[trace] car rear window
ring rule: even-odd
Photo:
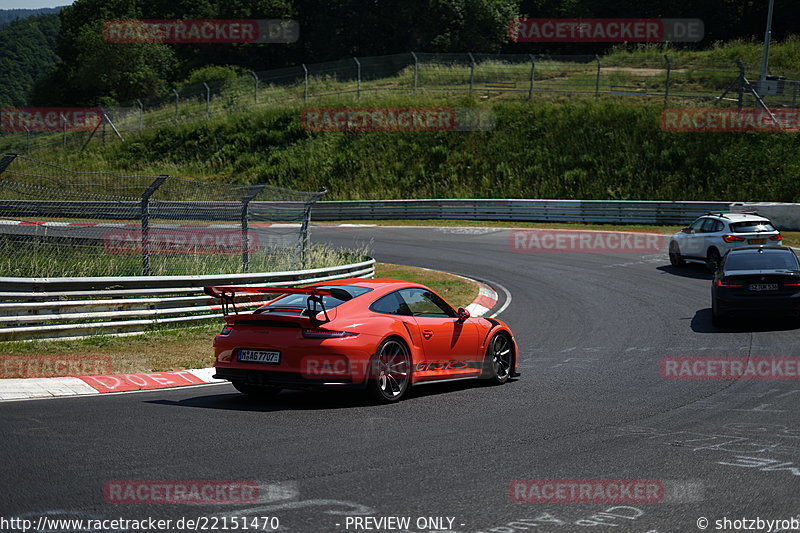
[[[269,313],[272,309],[285,308],[296,309],[298,314],[302,314],[302,311],[306,309],[308,296],[307,294],[289,294],[270,304],[257,309],[254,313]],[[335,288],[343,290],[350,294],[355,298],[373,290],[368,288],[350,285],[339,286],[337,285],[318,286],[317,288]],[[331,310],[345,302],[332,296],[323,296],[323,303],[326,309]]]
[[[773,232],[777,230],[768,222],[762,221],[749,221],[747,222],[739,222],[730,224],[731,230],[736,233],[746,233],[769,232]]]
[[[729,254],[725,262],[725,270],[750,270],[781,269],[796,270],[800,269],[797,259],[793,253],[786,251],[785,252],[749,253],[733,253]]]

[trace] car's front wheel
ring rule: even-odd
[[[409,351],[406,345],[397,338],[390,338],[383,341],[378,348],[370,366],[368,388],[373,397],[382,402],[397,402],[404,396],[410,385],[411,373],[411,360]]]
[[[502,332],[495,335],[491,340],[487,349],[485,366],[487,371],[486,379],[490,382],[496,384],[503,384],[507,382],[511,375],[513,360],[513,346],[510,337],[505,333]]]
[[[674,267],[681,267],[685,265],[685,261],[680,253],[679,246],[677,242],[672,241],[669,246],[669,254],[670,264]]]
[[[254,385],[236,381],[232,382],[232,384],[238,391],[250,397],[264,400],[274,398],[282,389],[277,387],[262,386]]]

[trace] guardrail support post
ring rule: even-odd
[[[151,268],[149,248],[149,199],[169,176],[165,175],[161,175],[156,178],[144,192],[141,198],[141,239],[142,261],[142,275],[147,276],[151,275]]]
[[[137,104],[139,109],[139,130],[141,131],[143,128],[143,104],[140,99],[136,99]]]
[[[416,93],[418,85],[418,71],[419,67],[417,55],[413,52],[410,52],[414,60],[413,81],[413,92]]]
[[[303,220],[301,224],[299,248],[300,262],[300,268],[304,268],[306,261],[306,254],[308,243],[310,239],[310,233],[309,229],[313,205],[318,201],[328,192],[327,189],[323,188],[314,195],[304,206]]]
[[[242,200],[241,223],[241,228],[242,234],[241,238],[242,246],[242,266],[243,272],[249,272],[249,253],[250,249],[249,238],[249,204],[266,186],[266,184],[251,186],[247,193]]]
[[[530,82],[528,100],[532,100],[534,88],[535,70],[535,56],[532,54],[530,54],[531,64]]]
[[[595,93],[595,97],[599,96],[600,79],[601,71],[601,59],[599,55],[596,55],[597,64],[596,83]]]
[[[207,118],[210,114],[210,88],[206,82],[203,82],[203,86],[205,87],[206,91],[206,112]]]
[[[252,77],[253,75],[254,81],[254,104],[258,104],[258,95],[259,79],[256,73],[255,72],[251,72]]]
[[[179,119],[179,94],[176,89],[173,88],[172,91],[174,93],[175,97],[175,117],[176,123]]]
[[[471,94],[473,90],[474,82],[475,65],[475,61],[473,56],[471,52],[467,52],[470,60],[470,73],[469,90],[469,94]]]
[[[307,103],[309,94],[309,79],[308,70],[305,64],[300,65],[302,66],[304,73],[304,103]]]
[[[668,107],[668,102],[670,86],[671,70],[671,61],[668,55],[665,54],[664,56],[666,63],[667,68],[666,69],[665,91],[664,98],[664,107]]]
[[[357,66],[357,97],[360,98],[361,94],[361,64],[357,57],[353,58]]]

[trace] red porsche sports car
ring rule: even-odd
[[[229,380],[242,393],[268,398],[284,388],[364,387],[380,400],[390,402],[402,399],[410,386],[447,380],[484,379],[500,385],[517,375],[517,346],[510,328],[498,319],[473,317],[463,308],[456,310],[432,290],[423,285],[391,279],[343,279],[302,288],[248,287],[205,287],[206,294],[222,299],[226,312],[226,325],[214,341],[216,378]],[[230,314],[236,295],[280,292],[278,297],[252,312]]]

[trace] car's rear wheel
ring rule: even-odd
[[[495,335],[491,340],[487,349],[485,364],[488,371],[486,378],[489,382],[496,384],[503,384],[507,382],[511,375],[513,360],[513,345],[509,336],[502,332]]]
[[[707,268],[712,272],[716,272],[721,260],[720,252],[715,248],[710,248],[707,253],[706,264]]]
[[[411,375],[411,360],[408,348],[399,338],[390,338],[383,341],[378,348],[370,366],[370,373],[368,387],[373,397],[383,402],[395,402],[400,400],[409,388]]]
[[[672,241],[669,246],[669,256],[670,262],[673,267],[683,267],[686,263],[681,254],[677,242]]]
[[[238,391],[248,396],[249,397],[261,399],[270,399],[275,397],[282,389],[278,387],[262,386],[254,385],[236,381],[232,382],[232,384]]]

